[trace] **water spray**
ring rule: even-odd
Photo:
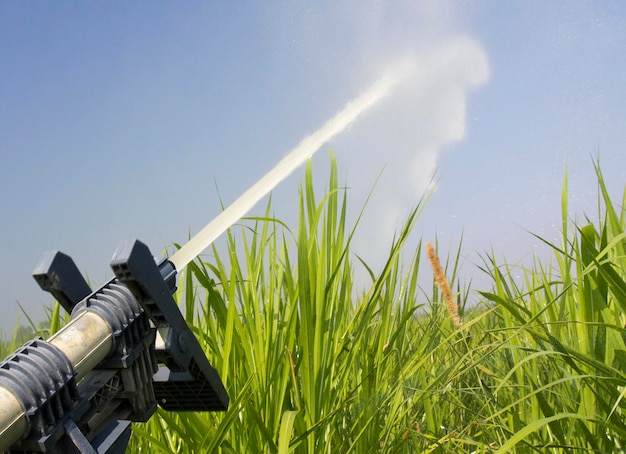
[[[262,198],[272,190],[332,138],[343,131],[361,115],[384,98],[389,95],[399,76],[394,77],[386,76],[373,85],[370,89],[349,103],[338,113],[319,129],[305,138],[292,150],[272,169],[229,206],[170,258],[173,265],[179,271],[211,244],[219,236],[242,217]]]

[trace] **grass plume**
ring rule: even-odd
[[[443,270],[434,248],[430,242],[426,242],[427,255],[433,271],[435,281],[442,294],[446,307],[455,327],[459,330],[462,326],[462,322],[459,313],[458,306],[455,300],[448,280]]]

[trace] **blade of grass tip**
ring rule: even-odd
[[[286,454],[289,452],[289,448],[290,440],[292,436],[294,423],[298,412],[297,410],[292,410],[288,411],[285,411],[282,416],[279,434],[278,449],[278,454]]]
[[[567,247],[566,240],[567,242],[568,220],[568,199],[569,201],[568,192],[568,168],[566,163],[566,168],[564,174],[561,195],[561,230],[563,242],[562,246],[565,250]]]
[[[605,209],[608,219],[609,224],[613,226],[618,226],[621,224],[619,220],[621,216],[618,216],[607,189],[602,172],[600,166],[599,157],[594,164],[598,186],[604,202]]]
[[[25,316],[29,323],[29,324],[34,331],[36,332],[40,331],[34,322],[25,310],[23,306],[18,302],[20,301],[16,301],[16,302],[20,309],[22,314]]]
[[[361,263],[368,274],[373,284],[374,281],[375,283],[376,277],[374,272],[364,260],[364,259],[359,256],[360,255],[355,254],[355,256],[360,263]]]
[[[50,319],[50,335],[56,333],[59,329],[61,325],[60,303],[56,302],[55,301]]]
[[[503,454],[512,452],[514,447],[521,441],[527,438],[531,434],[554,421],[565,419],[587,421],[593,421],[595,418],[573,413],[560,413],[553,416],[535,420],[530,423],[517,432],[510,438],[498,449],[493,454]]]
[[[18,313],[18,317],[15,329],[14,330],[11,345],[10,347],[13,349],[15,348],[20,340],[18,337],[21,330],[20,331],[21,325],[21,313]]]

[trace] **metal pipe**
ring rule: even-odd
[[[68,359],[77,374],[76,381],[81,379],[99,363],[109,355],[113,348],[114,343],[112,329],[104,318],[92,311],[87,310],[79,313],[64,327],[50,338],[47,342],[58,348]],[[4,452],[28,433],[30,429],[23,402],[11,390],[0,384],[0,453]]]
[[[111,326],[99,315],[89,310],[82,312],[67,325],[50,338],[48,342],[56,346],[66,355],[77,374],[77,382],[81,379],[99,363],[108,356],[113,347],[113,336]]]
[[[10,391],[0,385],[0,452],[5,453],[14,442],[18,440],[24,435],[28,428],[28,423],[24,409],[19,399]]]

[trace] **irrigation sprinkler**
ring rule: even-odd
[[[294,170],[309,158],[325,143],[348,126],[361,114],[387,95],[396,80],[387,77],[374,84],[370,89],[355,99],[317,131],[304,139],[270,171],[170,258],[156,260],[146,245],[137,240],[123,242],[117,247],[110,265],[116,277],[95,291],[91,289],[70,257],[57,251],[44,254],[33,275],[42,289],[50,293],[71,316],[69,323],[47,340],[36,338],[26,343],[0,364],[0,452],[21,453],[125,453],[131,433],[131,422],[147,422],[159,406],[168,411],[224,411],[228,409],[229,398],[218,372],[210,363],[196,338],[186,323],[173,298],[178,273]]]

